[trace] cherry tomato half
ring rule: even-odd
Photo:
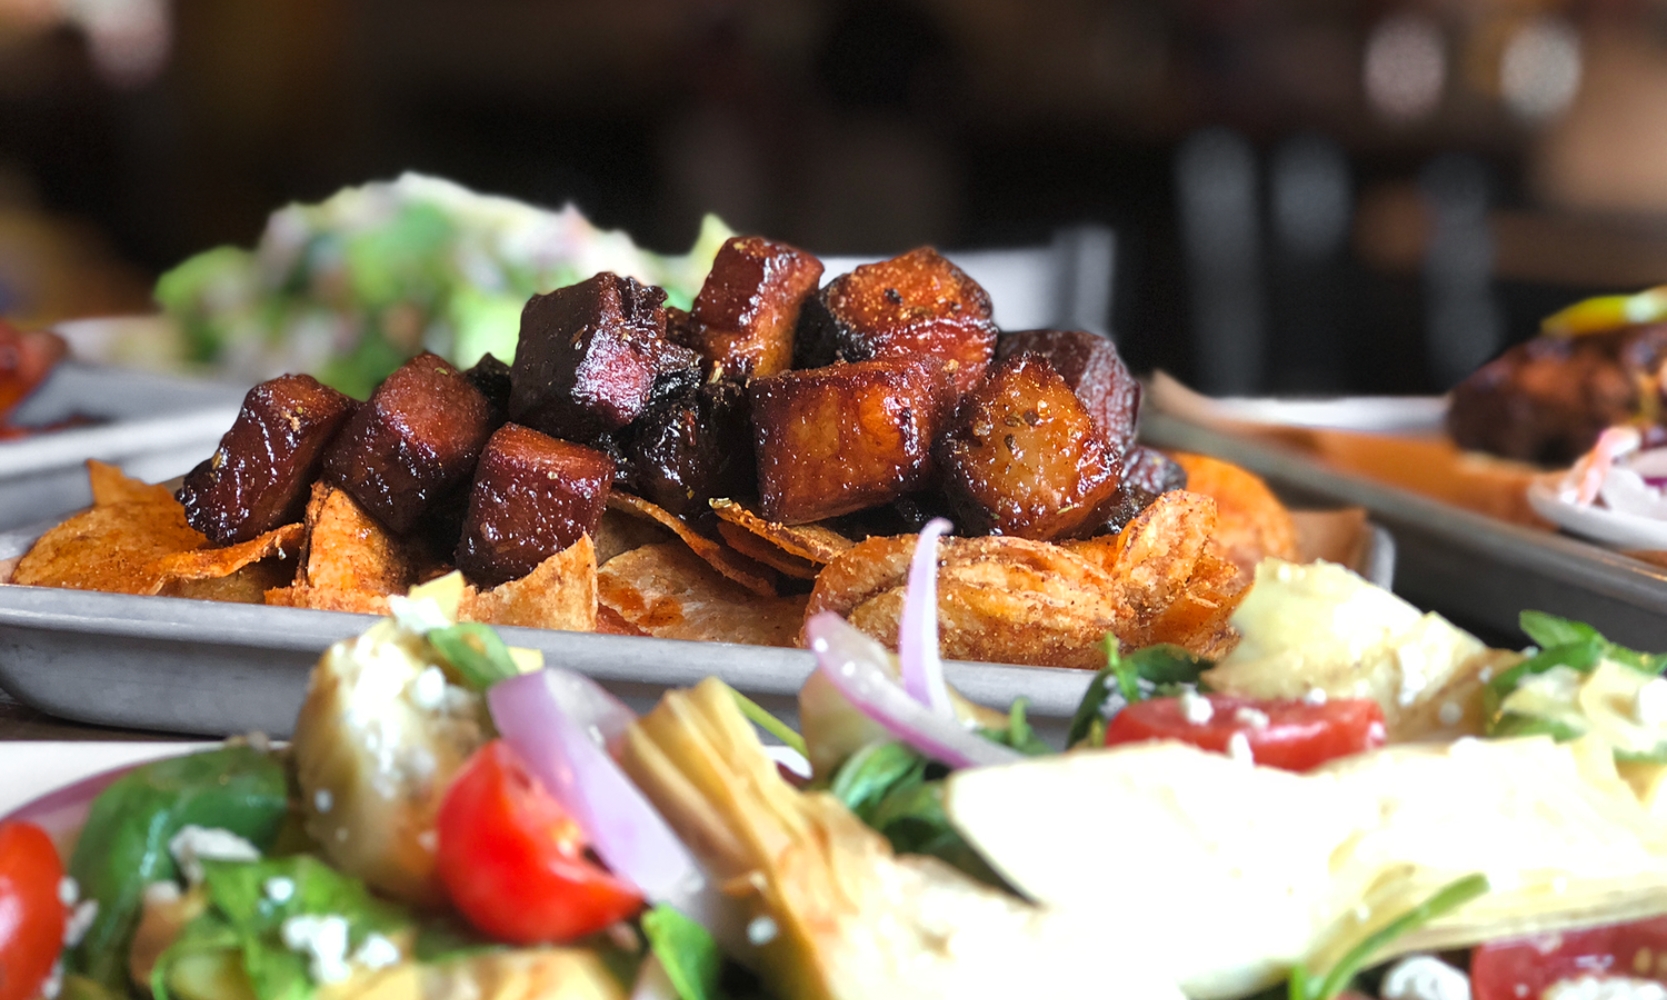
[[[598,931],[637,912],[643,903],[640,893],[587,859],[585,837],[576,822],[536,779],[509,746],[499,739],[478,750],[455,778],[444,799],[437,818],[438,834],[437,871],[455,905],[476,928],[494,937],[517,944],[572,940]]]
[[[1473,951],[1471,966],[1473,1000],[1520,1000],[1540,997],[1545,989],[1560,981],[1588,977],[1623,977],[1667,982],[1667,916],[1637,922],[1537,936],[1481,945]]]
[[[41,828],[30,823],[0,823],[0,1000],[27,1000],[36,995],[57,960],[62,946],[67,913],[58,891],[65,872],[53,842]]]
[[[1156,698],[1131,704],[1114,716],[1107,725],[1106,746],[1165,739],[1189,743],[1204,749],[1226,753],[1235,734],[1243,734],[1256,764],[1303,772],[1328,761],[1383,745],[1385,737],[1382,709],[1371,699],[1338,699],[1315,704],[1304,701],[1274,701],[1210,694],[1201,696],[1211,706],[1208,721],[1191,722],[1180,698]]]

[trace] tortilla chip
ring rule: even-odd
[[[741,528],[769,542],[786,553],[819,565],[826,565],[857,542],[821,524],[813,523],[791,526],[769,521],[737,502],[729,499],[713,499],[710,504],[715,513],[725,522]]]
[[[166,583],[192,581],[228,577],[249,565],[273,557],[281,561],[290,554],[299,552],[307,536],[304,524],[296,523],[282,526],[246,542],[224,547],[206,547],[166,556],[159,560],[156,569]]]
[[[165,580],[158,567],[162,558],[202,547],[207,540],[186,523],[182,507],[169,496],[167,504],[152,500],[120,501],[87,509],[63,521],[42,535],[18,563],[12,575],[13,584],[58,587],[146,595],[158,594]]]
[[[597,625],[597,568],[594,545],[586,534],[568,548],[549,557],[529,574],[484,592],[466,586],[459,604],[458,620],[569,631],[593,632]]]
[[[820,565],[781,550],[765,539],[726,521],[720,521],[716,526],[722,539],[738,552],[795,579],[814,580],[819,571]]]
[[[645,499],[617,491],[611,491],[607,501],[610,509],[622,511],[653,521],[671,530],[699,557],[725,577],[761,597],[776,597],[773,572],[767,567],[697,532],[682,519]]]
[[[761,598],[725,579],[683,545],[675,542],[644,546],[615,557],[601,568],[598,581],[600,602],[633,627],[649,635],[664,638],[716,641],[756,645],[794,647],[805,612],[805,596]]]
[[[1174,452],[1169,455],[1187,471],[1187,491],[1208,496],[1215,500],[1219,519],[1212,537],[1220,542],[1248,580],[1253,577],[1255,566],[1264,558],[1270,556],[1292,561],[1298,558],[1296,529],[1289,512],[1261,479],[1243,468],[1218,459],[1192,453]]]
[[[166,582],[160,592],[161,596],[168,596],[233,603],[264,604],[267,590],[284,587],[294,577],[297,560],[292,552],[288,558],[267,559],[245,565],[229,575],[190,580],[174,580]]]
[[[86,463],[94,506],[107,506],[122,502],[145,501],[165,503],[176,503],[173,491],[164,485],[146,483],[141,480],[128,476],[117,466],[89,459]]]
[[[307,538],[297,586],[315,591],[378,596],[405,592],[418,579],[417,562],[401,540],[394,536],[345,492],[323,481],[314,484],[306,515]],[[339,602],[323,599],[328,603],[345,603],[357,609],[367,603],[345,597]],[[320,607],[317,603],[294,606]]]

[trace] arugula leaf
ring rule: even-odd
[[[737,690],[730,688],[730,692],[743,715],[750,721],[778,739],[785,745],[808,759],[809,753],[808,747],[803,737],[760,705]]]
[[[489,625],[471,622],[454,625],[444,629],[431,630],[426,637],[430,644],[454,669],[467,686],[476,691],[485,691],[494,683],[517,676],[519,672],[505,643]]]
[[[1183,685],[1205,690],[1199,679],[1203,672],[1213,666],[1213,662],[1193,655],[1177,645],[1161,644],[1147,647],[1125,655],[1120,653],[1118,638],[1109,633],[1103,641],[1108,663],[1090,682],[1073,716],[1066,740],[1067,749],[1086,742],[1097,746],[1101,740],[1096,735],[1104,730],[1103,713],[1113,694],[1112,683],[1125,704],[1174,693]]]
[[[1112,686],[1118,679],[1113,669],[1109,666],[1097,672],[1091,680],[1073,716],[1066,739],[1067,750],[1086,741],[1097,725],[1103,724],[1102,712],[1112,693]]]
[[[1348,952],[1331,971],[1323,976],[1312,975],[1302,964],[1295,967],[1289,981],[1288,1000],[1333,1000],[1348,987],[1358,972],[1391,941],[1452,911],[1489,891],[1489,883],[1484,875],[1477,873],[1452,882],[1438,891],[1428,899],[1370,935]]]
[[[698,923],[669,905],[660,904],[642,915],[641,924],[652,954],[657,958],[681,1000],[721,1000],[720,979],[724,958],[712,936]]]
[[[1009,712],[1008,725],[1003,729],[979,728],[979,733],[994,742],[1011,748],[1029,756],[1045,756],[1054,752],[1053,748],[1036,735],[1027,718],[1029,699],[1021,696],[1012,703]]]
[[[925,768],[925,758],[902,742],[879,742],[865,746],[850,757],[837,771],[829,791],[861,819],[896,787],[905,781],[920,780]]]

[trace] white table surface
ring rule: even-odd
[[[0,817],[46,792],[106,770],[146,760],[188,753],[217,744],[189,742],[9,741],[0,742]]]

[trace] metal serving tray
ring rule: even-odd
[[[1649,649],[1667,648],[1667,570],[1561,535],[1508,524],[1400,489],[1337,472],[1303,455],[1151,411],[1142,415],[1142,438],[1155,446],[1207,453],[1235,462],[1263,476],[1285,498],[1300,503],[1360,505],[1394,534],[1396,549],[1395,590],[1418,605],[1439,612],[1496,644],[1520,645],[1524,640],[1516,625],[1523,609],[1538,609],[1589,623],[1617,642]]]
[[[91,500],[83,463],[91,458],[119,465],[129,474],[153,483],[185,473],[208,455],[235,418],[246,387],[66,362],[58,366],[46,382],[17,410],[16,422],[26,425],[45,424],[80,414],[100,420],[97,424],[49,432],[0,444],[0,531],[85,507]]]

